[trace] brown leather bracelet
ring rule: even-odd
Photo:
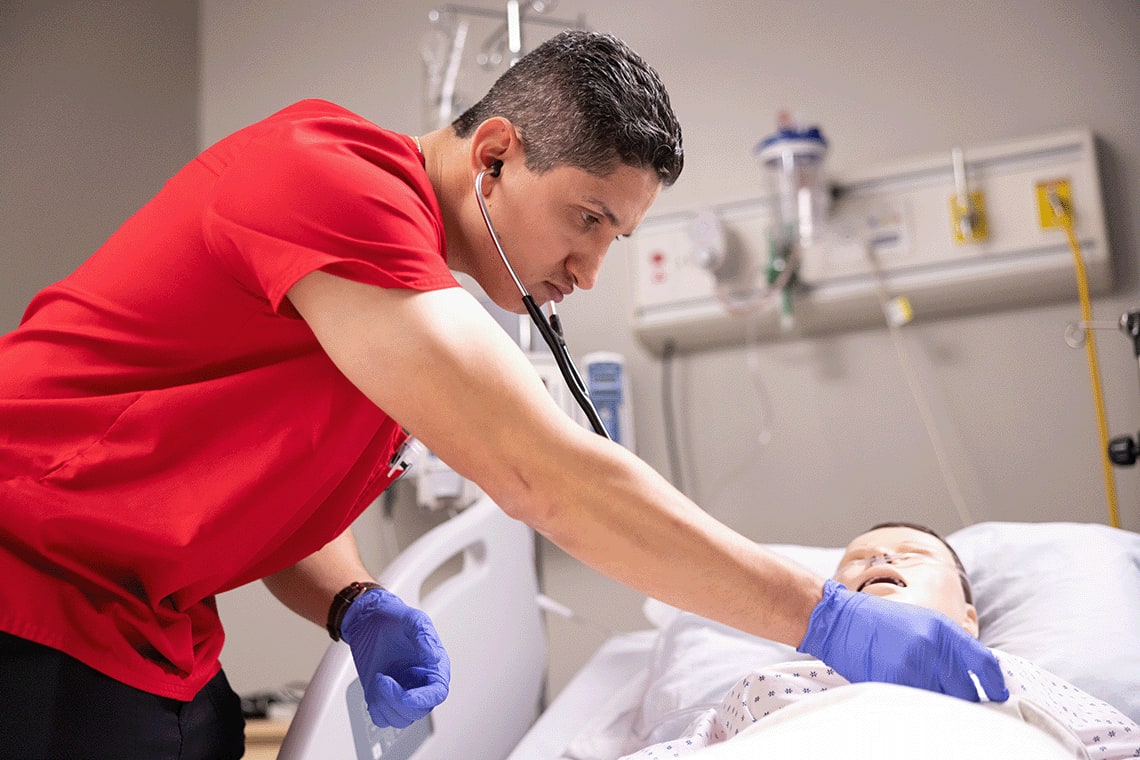
[[[341,641],[340,627],[348,607],[364,592],[371,589],[383,589],[380,584],[373,582],[361,582],[357,581],[350,584],[335,595],[330,606],[327,621],[326,628],[333,641]]]

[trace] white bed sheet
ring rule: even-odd
[[[1065,727],[1038,712],[1030,712],[1028,723],[1018,706],[1008,703],[988,709],[938,694],[884,683],[861,683],[819,694],[808,700],[792,704],[755,723],[729,740],[681,756],[688,760],[755,760],[759,758],[842,758],[846,760],[885,760],[920,757],[924,760],[1009,760],[1013,758],[1031,758],[1035,760],[1064,760],[1068,758],[1091,759],[1081,744]]]

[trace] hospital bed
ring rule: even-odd
[[[341,758],[400,760],[459,758],[526,760],[612,758],[681,734],[693,716],[718,703],[730,686],[749,670],[801,657],[790,647],[759,639],[649,599],[645,605],[647,629],[609,638],[543,713],[538,712],[544,681],[546,646],[534,573],[534,534],[485,498],[409,546],[380,576],[381,583],[431,615],[452,658],[453,670],[450,698],[427,718],[402,731],[375,728],[369,721],[347,645],[332,644],[304,696],[282,748],[281,760]],[[1033,661],[1140,722],[1140,535],[1092,523],[976,523],[948,536],[970,573],[984,643]],[[768,547],[826,577],[832,574],[842,548],[776,544]]]

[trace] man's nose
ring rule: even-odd
[[[583,290],[588,290],[594,287],[597,281],[603,261],[609,247],[609,240],[592,248],[569,257],[566,266],[574,281],[575,286]]]

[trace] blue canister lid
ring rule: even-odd
[[[805,129],[781,128],[778,132],[763,139],[753,148],[753,154],[758,155],[777,145],[786,145],[790,143],[798,143],[809,150],[821,151],[827,148],[827,142],[818,127],[814,126]]]

